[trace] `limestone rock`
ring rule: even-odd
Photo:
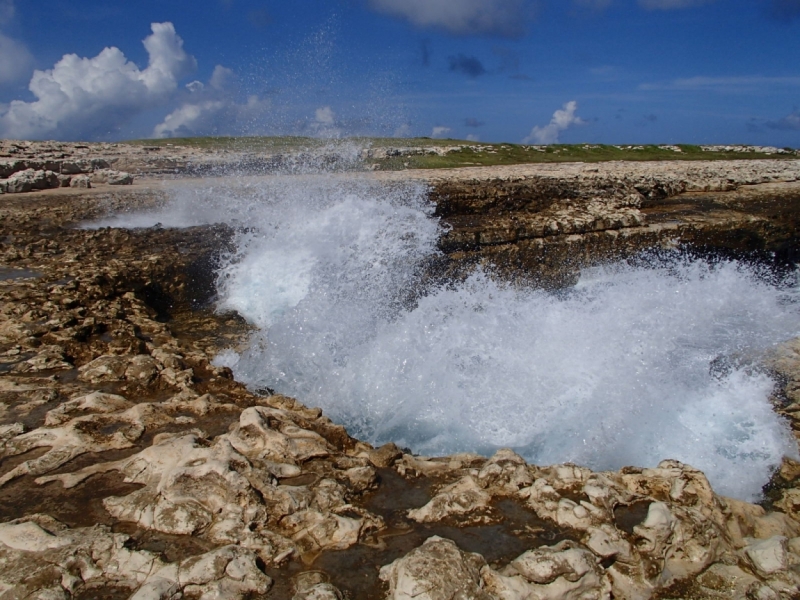
[[[516,495],[520,489],[530,486],[533,482],[527,464],[523,458],[509,449],[500,449],[487,461],[478,474],[477,480],[483,488],[493,487],[497,488],[495,493],[506,495]]]
[[[492,497],[481,488],[471,476],[466,476],[457,482],[445,487],[425,505],[421,508],[408,511],[409,518],[420,523],[441,521],[449,516],[470,514],[474,512],[488,508]]]
[[[787,538],[783,536],[774,536],[768,539],[759,541],[755,541],[746,547],[744,551],[753,567],[761,576],[766,577],[787,569],[789,565],[788,561]]]
[[[327,581],[325,574],[319,571],[310,571],[299,574],[295,578],[295,594],[291,600],[342,600],[343,596],[337,588]]]
[[[320,583],[309,588],[299,592],[292,597],[292,600],[342,600],[343,597],[341,593],[336,587],[329,583]]]
[[[100,412],[76,417],[56,427],[42,427],[8,440],[0,453],[0,457],[19,455],[36,448],[49,447],[48,451],[40,457],[26,461],[0,476],[0,487],[17,477],[28,474],[39,475],[52,471],[76,457],[88,452],[100,452],[131,447],[143,434],[148,424],[164,423],[169,419],[150,404],[134,406],[120,413],[111,415]],[[54,416],[53,421],[60,420]]]
[[[100,169],[95,171],[89,176],[92,184],[125,185],[131,185],[134,179],[133,176],[126,172],[117,171],[112,169]]]
[[[128,366],[129,357],[114,355],[105,355],[97,358],[79,368],[79,379],[92,383],[108,381],[119,381],[124,379],[126,370]]]
[[[66,361],[63,348],[55,345],[51,345],[40,348],[37,354],[33,357],[16,365],[13,370],[20,373],[35,373],[43,371],[60,370],[69,370],[73,368],[73,365]]]
[[[461,551],[453,541],[433,536],[405,556],[380,569],[380,578],[389,584],[388,600],[401,600],[491,600],[491,596],[482,589],[480,570],[486,565],[482,556]]]
[[[71,177],[69,185],[72,188],[87,189],[92,187],[90,177],[86,175],[75,175]]]
[[[326,548],[346,548],[358,542],[360,537],[383,527],[382,521],[363,510],[348,505],[346,488],[332,479],[323,479],[308,487],[277,486],[272,473],[297,475],[296,465],[314,457],[329,455],[330,451],[321,435],[296,426],[286,411],[264,407],[252,407],[242,411],[238,423],[229,433],[209,442],[195,434],[181,435],[157,435],[152,446],[133,456],[118,461],[93,465],[77,472],[38,478],[38,483],[59,480],[67,487],[73,487],[94,474],[112,471],[123,472],[126,482],[143,484],[143,488],[123,497],[111,497],[104,500],[105,508],[118,519],[137,523],[142,527],[174,535],[201,535],[216,543],[238,543],[256,550],[266,562],[293,550],[296,544],[304,553]],[[199,398],[152,405],[153,409],[163,412],[183,406],[202,411],[208,401]],[[69,409],[76,410],[88,403],[84,400]],[[347,480],[347,470],[341,476]]]
[[[481,571],[486,583],[486,590],[496,597],[506,600],[522,600],[526,598],[535,598],[543,600],[601,600],[610,598],[611,586],[597,560],[591,553],[576,547],[570,542],[563,542],[553,547],[545,547],[527,552],[513,561],[499,573],[487,567]]]
[[[93,586],[111,586],[129,589],[136,600],[149,600],[187,596],[191,597],[243,599],[253,594],[265,594],[272,582],[257,566],[255,553],[237,546],[226,546],[176,563],[166,564],[153,553],[128,548],[128,536],[111,532],[103,526],[72,529],[45,515],[32,515],[0,525],[0,589],[8,598],[65,598],[91,591]]]
[[[0,189],[6,193],[20,193],[29,192],[35,190],[41,190],[60,187],[60,182],[56,174],[51,171],[41,170],[27,169],[13,173],[7,180],[0,180]]]

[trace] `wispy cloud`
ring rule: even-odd
[[[792,113],[776,121],[766,121],[765,126],[771,129],[788,131],[787,130],[795,131],[800,130],[800,112],[796,108]]]
[[[29,76],[33,68],[33,57],[25,44],[17,39],[7,35],[0,31],[0,86],[19,83]],[[16,14],[16,8],[13,0],[0,0],[0,29],[10,25]]]
[[[369,5],[374,9],[389,15],[402,18],[419,27],[433,27],[443,29],[451,33],[462,35],[497,35],[507,37],[518,37],[523,34],[535,3],[529,0],[369,0]]]
[[[545,126],[534,126],[529,135],[521,141],[525,144],[535,143],[540,144],[550,144],[557,143],[561,133],[571,127],[585,124],[586,122],[576,115],[578,105],[576,101],[570,101],[554,113],[549,124]]]
[[[756,90],[776,86],[792,87],[800,86],[800,77],[792,76],[776,77],[754,76],[715,77],[701,76],[677,79],[667,82],[640,84],[639,89],[644,91],[677,90],[693,91],[697,90],[718,91],[723,92]]]
[[[477,57],[471,56],[467,56],[463,54],[460,54],[448,57],[449,67],[450,71],[461,73],[471,78],[475,78],[484,74],[487,72],[483,64]]]
[[[431,138],[445,138],[451,133],[452,129],[448,127],[444,126],[436,126],[432,128]]]
[[[0,86],[24,81],[27,76],[29,76],[33,66],[33,58],[26,45],[19,41],[7,36],[0,32]]]

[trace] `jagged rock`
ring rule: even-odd
[[[292,600],[342,600],[343,597],[341,593],[336,587],[329,583],[320,583],[302,591],[298,591],[292,598]]]
[[[26,461],[0,476],[0,487],[12,480],[23,475],[41,475],[57,468],[76,457],[89,452],[99,452],[129,448],[141,437],[147,427],[173,421],[158,406],[151,404],[139,404],[114,414],[103,414],[103,408],[97,408],[98,413],[79,416],[65,422],[61,421],[59,413],[55,414],[51,421],[64,423],[56,427],[42,427],[27,433],[23,433],[7,441],[0,453],[0,457],[16,456],[37,448],[48,447],[48,451],[40,457]],[[96,397],[91,401],[100,404],[108,401],[116,404],[116,400],[105,400]]]
[[[751,544],[746,547],[744,551],[757,573],[763,577],[768,577],[776,573],[784,571],[789,567],[788,561],[787,538],[783,536],[775,536],[768,539],[759,541],[754,540]]]
[[[533,482],[527,464],[523,458],[510,449],[500,449],[487,461],[478,474],[477,479],[483,488],[493,488],[495,494],[506,495],[516,495],[520,489],[530,486]]]
[[[585,550],[576,547],[573,543],[565,541],[553,547],[545,547],[527,552],[516,559],[498,573],[485,566],[481,573],[486,582],[486,590],[496,597],[505,600],[523,600],[527,598],[536,598],[542,600],[601,600],[610,598],[611,586],[595,556]]]
[[[96,383],[108,381],[119,381],[124,379],[129,361],[132,357],[113,355],[105,355],[97,358],[79,368],[79,379],[92,383]]]
[[[56,174],[51,171],[27,169],[26,170],[15,172],[5,180],[0,180],[0,189],[6,193],[21,193],[58,187],[61,185]]]
[[[211,444],[196,435],[157,435],[152,446],[133,456],[119,461],[93,465],[74,473],[41,477],[36,482],[61,481],[65,487],[73,487],[94,474],[111,471],[121,471],[129,483],[139,483],[145,487],[124,497],[112,497],[104,500],[105,507],[115,518],[174,535],[199,534],[217,543],[240,543],[259,552],[264,560],[271,560],[298,546],[305,552],[328,548],[343,549],[357,543],[360,537],[383,526],[381,520],[346,503],[346,489],[334,480],[324,479],[307,488],[275,485],[273,473],[297,475],[291,467],[312,457],[327,456],[331,452],[319,434],[294,426],[289,412],[265,407],[252,407],[242,411],[238,423],[229,434],[219,436]],[[202,412],[208,400],[198,398],[192,401],[182,400],[153,405],[162,411],[193,405]],[[269,524],[291,537],[295,544],[268,528]],[[357,516],[339,515],[336,511],[356,512]]]
[[[94,586],[111,586],[129,589],[136,600],[158,600],[185,595],[190,597],[243,599],[253,594],[265,594],[272,581],[257,568],[255,553],[241,547],[228,546],[176,563],[166,564],[152,552],[128,549],[128,536],[111,532],[104,526],[72,529],[45,515],[33,515],[0,525],[0,591],[8,598],[66,598],[92,590]]]
[[[146,385],[153,381],[159,374],[158,364],[156,360],[150,356],[144,355],[138,355],[131,358],[125,369],[124,378],[129,381],[134,381]]]
[[[419,547],[413,550],[405,556],[381,568],[379,577],[389,585],[388,600],[451,600],[458,599],[491,600],[491,596],[481,588],[481,569],[486,563],[481,555],[466,553],[460,550],[453,541],[434,536],[429,538]]]
[[[263,407],[252,407],[244,410],[235,429],[230,434],[231,444],[239,451],[248,456],[280,462],[295,464],[317,457],[327,457],[331,452],[324,438],[315,432],[300,428],[293,424],[291,413],[278,409]]]
[[[117,171],[112,169],[100,169],[93,172],[90,177],[92,184],[125,185],[131,185],[134,179],[132,175],[126,172]]]
[[[370,449],[366,453],[370,461],[375,467],[382,468],[389,467],[404,454],[394,443],[388,443],[376,449]]]
[[[491,500],[491,495],[484,491],[471,476],[466,476],[456,483],[446,486],[429,502],[421,508],[408,511],[409,518],[420,523],[441,521],[449,516],[470,514],[488,508]]]
[[[85,175],[75,175],[71,177],[69,185],[71,188],[75,188],[86,189],[91,188],[91,180],[89,176]]]
[[[135,405],[122,396],[98,392],[92,393],[74,398],[61,404],[47,413],[45,417],[45,427],[56,427],[82,414],[105,414],[123,411],[131,408]]]
[[[35,373],[43,371],[58,370],[68,370],[73,368],[73,365],[66,361],[63,348],[55,345],[51,345],[39,348],[37,355],[16,365],[13,370],[14,372],[25,373]]]
[[[295,577],[295,594],[291,600],[342,600],[342,594],[338,589],[327,581],[327,577],[321,572],[317,571],[311,571],[302,573]]]

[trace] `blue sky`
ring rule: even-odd
[[[222,134],[380,135],[452,137],[491,141],[543,143],[744,143],[800,147],[800,0],[295,0],[291,2],[256,0],[136,0],[0,0],[0,137],[96,140],[162,136]]]

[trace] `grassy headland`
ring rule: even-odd
[[[370,150],[365,156],[365,162],[383,170],[425,169],[541,163],[623,161],[772,159],[800,157],[800,153],[797,149],[736,145],[727,146],[671,145],[627,145],[581,144],[526,145],[505,143],[485,143],[448,139],[414,138],[347,138],[331,140],[291,136],[278,137],[206,137],[134,140],[126,143],[137,145],[159,147],[172,146],[231,152],[276,154],[315,150],[349,144],[354,144]]]

